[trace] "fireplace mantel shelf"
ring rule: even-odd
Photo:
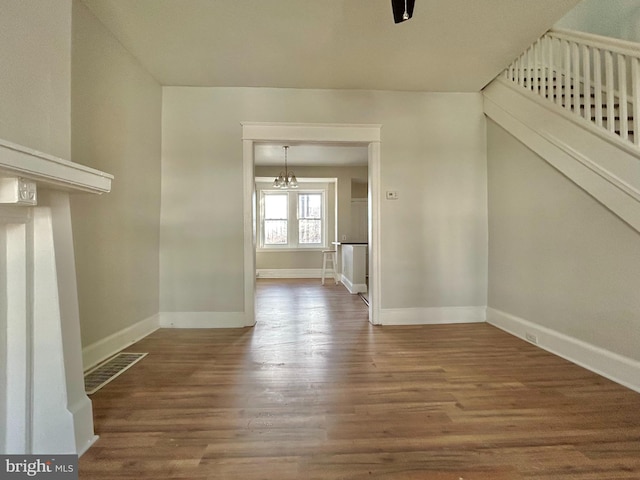
[[[39,186],[70,191],[80,191],[97,194],[110,192],[113,176],[95,169],[66,160],[0,139],[0,176],[17,176],[27,178],[37,182]]]

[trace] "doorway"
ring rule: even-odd
[[[255,274],[256,258],[255,254],[256,238],[255,180],[254,173],[254,143],[259,142],[288,142],[311,143],[334,145],[366,145],[368,149],[368,208],[369,224],[368,228],[369,256],[369,321],[373,324],[379,324],[380,297],[379,278],[379,261],[380,159],[380,125],[307,124],[258,123],[242,122],[243,138],[243,193],[244,237],[243,241],[244,261],[244,291],[245,325],[250,326],[255,325],[255,293],[256,283]]]

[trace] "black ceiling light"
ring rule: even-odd
[[[391,0],[394,19],[394,22],[397,24],[406,21],[412,17],[414,8],[415,0]]]

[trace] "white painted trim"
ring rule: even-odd
[[[317,269],[256,269],[256,276],[259,278],[305,278],[320,279],[322,274],[322,269],[315,268]]]
[[[40,206],[24,205],[14,208],[4,206],[0,208],[0,224],[9,226],[3,228],[8,257],[13,259],[7,273],[4,297],[11,299],[8,311],[7,328],[15,326],[22,336],[12,335],[11,349],[7,348],[4,362],[8,372],[3,383],[12,388],[1,394],[7,397],[1,401],[0,423],[6,427],[10,436],[0,440],[0,446],[4,453],[83,453],[97,438],[93,430],[92,406],[84,390],[76,278],[73,246],[69,192],[82,191],[97,194],[111,191],[112,175],[15,144],[0,139],[0,176],[23,177],[44,188],[39,196]],[[33,193],[31,182],[26,182],[28,193]],[[16,208],[24,209],[22,216]],[[4,421],[5,414],[11,422]]]
[[[245,312],[160,312],[159,317],[159,323],[161,328],[241,328],[247,326]]]
[[[527,333],[535,335],[538,341],[537,346],[635,391],[640,392],[640,362],[623,356],[521,318],[493,308],[487,308],[487,322],[509,333],[527,341],[526,337]]]
[[[480,323],[486,321],[486,307],[482,306],[467,306],[463,307],[432,307],[410,308],[402,308],[382,309],[380,312],[380,325],[419,325],[442,324],[473,323]]]
[[[500,81],[494,81],[484,92],[484,110],[486,115],[508,131],[512,135],[554,167],[586,191],[635,229],[640,231],[640,178],[637,174],[637,166],[638,158],[622,150],[609,142],[603,141],[589,130],[555,112],[552,105],[543,105],[514,89],[509,85]],[[562,132],[561,139],[555,132]]]
[[[130,326],[119,331],[87,346],[82,349],[83,367],[85,372],[124,349],[160,328],[159,318],[159,314],[155,314]]]
[[[255,325],[255,285],[256,279],[255,275],[256,261],[257,231],[257,210],[254,156],[254,148],[253,141],[249,140],[243,140],[243,233],[244,289],[243,293],[244,297],[244,319],[245,323],[240,326],[251,326]]]
[[[345,275],[341,275],[341,282],[347,289],[351,294],[365,293],[369,290],[366,284],[355,284],[350,281]]]
[[[611,51],[615,53],[640,58],[640,44],[631,41],[604,36],[586,32],[582,32],[575,30],[556,28],[552,28],[549,33],[554,37],[564,39],[570,41],[588,45],[599,49]]]
[[[549,100],[526,89],[511,81],[501,76],[493,80],[483,91],[485,98],[490,98],[495,97],[495,92],[499,89],[498,85],[507,88],[516,94],[528,100],[536,103],[544,109],[561,116],[583,130],[588,130],[590,133],[607,142],[617,149],[622,149],[628,154],[636,158],[640,159],[640,152],[629,140],[624,140],[618,135],[609,131],[603,127],[599,127],[593,122],[584,118]],[[553,132],[557,129],[551,128],[548,132]],[[523,115],[522,118],[527,118],[527,115]]]
[[[254,141],[292,141],[333,144],[368,144],[369,201],[369,278],[370,288],[369,321],[373,324],[377,324],[381,302],[379,280],[381,274],[379,254],[380,246],[379,218],[380,214],[380,167],[381,159],[380,136],[381,125],[337,124],[307,124],[242,122],[243,156],[243,167],[244,269],[245,315],[246,326],[255,324],[255,248],[256,244],[255,219],[255,196]]]
[[[95,169],[66,160],[16,144],[0,139],[0,172],[32,179],[40,183],[73,190],[78,190],[93,193],[105,193],[110,191],[113,176]]]
[[[382,246],[382,241],[381,230],[382,226],[381,219],[381,202],[382,198],[381,187],[381,142],[370,142],[368,149],[368,208],[369,212],[368,225],[369,230],[368,234],[369,284],[369,319],[370,323],[377,325],[381,323],[380,319],[381,303],[381,275],[380,254]]]
[[[334,203],[337,204],[337,188],[338,178],[298,178],[299,188],[292,190],[280,190],[273,187],[273,178],[263,181],[264,177],[256,177],[254,183],[256,191],[256,252],[260,253],[265,252],[271,253],[280,252],[321,252],[329,248],[330,242],[328,225],[330,216],[328,206],[331,197],[330,192],[334,188]],[[305,246],[297,242],[297,236],[299,221],[298,214],[298,194],[317,193],[322,194],[322,243]],[[286,245],[264,245],[264,230],[263,223],[264,209],[263,209],[265,197],[273,194],[278,195],[286,194],[288,199],[287,203],[290,221],[288,225],[288,241]]]

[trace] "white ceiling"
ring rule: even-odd
[[[153,76],[163,85],[312,88],[423,91],[479,91],[511,61],[580,0],[417,0],[413,17],[410,21],[397,25],[393,23],[390,0],[82,0]]]
[[[340,167],[353,166],[368,166],[368,146],[356,145],[342,145],[294,144],[290,143],[287,155],[288,166],[336,166]],[[283,144],[268,144],[256,144],[254,148],[255,164],[259,166],[282,166],[284,162],[284,155]]]

